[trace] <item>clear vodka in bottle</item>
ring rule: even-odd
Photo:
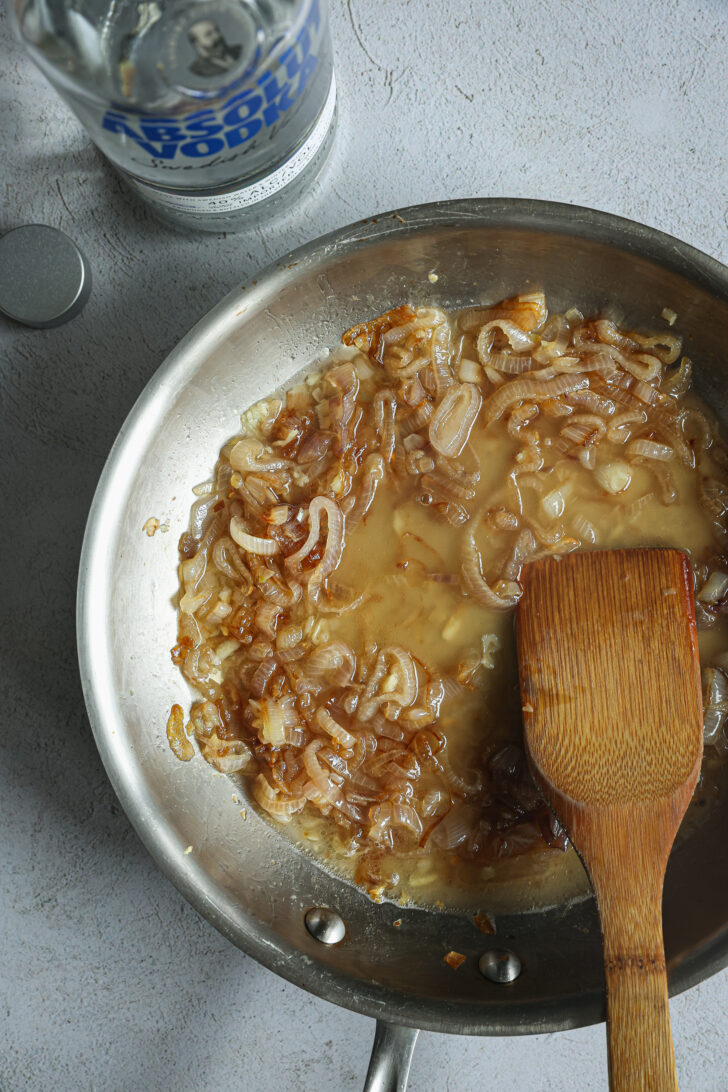
[[[183,225],[216,231],[242,229],[261,208],[291,204],[324,164],[333,136],[336,93],[326,0],[12,0],[20,36],[37,64],[90,133],[93,140],[131,186],[162,215]]]

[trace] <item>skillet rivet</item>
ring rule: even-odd
[[[308,931],[315,940],[327,945],[333,945],[338,943],[345,937],[346,929],[343,919],[334,911],[326,907],[313,907],[305,913],[304,921]]]
[[[484,977],[491,982],[498,984],[510,984],[518,978],[522,970],[522,963],[518,956],[513,952],[503,949],[492,949],[485,952],[479,960],[479,970]]]

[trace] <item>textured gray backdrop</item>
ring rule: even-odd
[[[203,922],[153,866],[116,802],[93,746],[77,678],[73,615],[77,561],[85,517],[102,464],[119,427],[144,383],[185,331],[234,285],[249,282],[256,269],[308,239],[359,217],[418,201],[478,195],[532,196],[579,203],[637,218],[678,236],[724,261],[728,260],[728,185],[725,123],[728,76],[728,10],[723,2],[608,0],[488,0],[331,0],[341,109],[337,141],[328,169],[294,214],[236,236],[181,236],[159,225],[131,199],[10,36],[7,18],[0,9],[0,231],[33,220],[63,228],[83,247],[93,267],[94,291],[84,314],[58,331],[34,332],[0,320],[4,547],[2,553],[0,777],[2,923],[0,1089],[115,1092],[340,1092],[361,1087],[373,1028],[370,1021],[306,996],[240,954]],[[598,1028],[528,1039],[480,1040],[421,1035],[410,1084],[414,1092],[584,1092],[606,1088],[604,1029]],[[728,972],[672,1003],[682,1092],[725,1092],[728,1087]]]

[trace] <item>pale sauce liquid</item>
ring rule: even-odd
[[[463,529],[452,527],[409,492],[406,484],[381,486],[369,514],[348,538],[336,579],[357,590],[370,588],[370,600],[353,614],[330,619],[331,634],[358,648],[367,642],[408,648],[434,672],[446,674],[480,647],[482,634],[495,634],[500,642],[492,670],[481,670],[477,688],[460,700],[444,701],[441,720],[454,766],[465,769],[486,743],[520,741],[522,737],[513,618],[513,612],[491,612],[464,598],[457,580]],[[499,912],[537,908],[584,897],[590,889],[582,866],[572,847],[566,853],[547,849],[481,866],[439,855],[413,864],[392,855],[387,867],[401,879],[385,897],[425,905],[433,903]],[[613,498],[595,486],[593,473],[572,460],[567,479],[571,487],[562,521],[566,533],[579,537],[573,518],[583,516],[597,529],[596,549],[663,545],[685,549],[696,562],[716,547],[711,523],[696,497],[694,472],[675,458],[669,463],[680,495],[676,503],[665,506],[656,494],[654,478],[646,467],[635,467],[631,483],[624,493]],[[482,466],[475,500],[467,503],[471,513],[496,504],[518,445],[507,434],[503,422],[497,422],[484,431],[476,426],[470,439]],[[322,818],[294,818],[299,840],[338,873],[351,876],[353,869],[330,842],[330,827]],[[507,552],[508,535],[481,528],[478,538],[486,578],[497,572]],[[713,628],[699,633],[702,662],[728,649],[728,620],[721,618]],[[538,432],[556,437],[565,420],[538,418]],[[524,513],[542,518],[533,489],[523,488]],[[714,779],[707,769],[696,799],[714,795]],[[423,580],[423,572],[453,575],[453,584]],[[624,458],[624,447],[603,442],[599,450],[611,449],[614,458]],[[705,810],[693,810],[688,821],[696,823]],[[699,400],[688,394],[684,403],[700,406]],[[641,507],[633,503],[647,496]]]

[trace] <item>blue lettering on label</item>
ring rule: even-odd
[[[128,114],[119,109],[108,110],[102,120],[102,128],[108,132],[133,141],[139,148],[155,158],[168,160],[176,158],[203,159],[217,154],[225,148],[238,148],[249,141],[265,127],[269,128],[279,122],[300,96],[317,65],[317,57],[312,54],[310,31],[320,29],[318,2],[314,0],[306,24],[299,33],[295,45],[282,54],[280,68],[259,78],[257,88],[249,88],[234,95],[218,109],[209,108],[175,118]]]
[[[225,137],[227,144],[229,148],[237,147],[245,143],[258,133],[262,127],[262,123],[259,118],[255,118],[241,126],[226,130]]]

